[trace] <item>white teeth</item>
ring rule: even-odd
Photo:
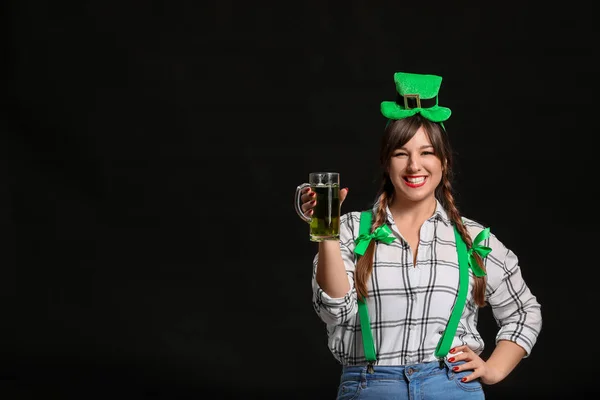
[[[407,181],[414,184],[418,184],[423,182],[425,181],[425,177],[414,178],[410,178],[406,177]]]

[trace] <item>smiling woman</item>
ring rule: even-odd
[[[395,176],[394,170],[399,170],[407,172],[401,176],[409,187],[415,188],[424,186],[426,181],[435,188],[441,179],[441,161],[437,158],[433,147],[430,143],[428,136],[424,129],[421,126],[414,137],[404,146],[395,151],[393,157],[390,170],[390,176]],[[424,168],[429,171],[434,171],[437,175],[437,182],[427,179],[432,175],[422,174],[418,173]]]
[[[400,73],[394,75],[398,97],[394,102],[384,101],[381,105],[381,113],[389,119],[381,142],[380,160],[382,175],[380,189],[371,210],[348,212],[340,217],[340,239],[320,242],[313,264],[313,307],[326,325],[330,351],[343,367],[337,399],[406,399],[418,397],[422,399],[484,399],[483,384],[491,385],[503,380],[523,358],[530,355],[542,326],[541,307],[523,279],[517,257],[486,227],[461,215],[455,204],[452,188],[452,150],[443,122],[450,118],[450,109],[438,105],[437,94],[441,84],[441,76]],[[478,310],[488,303],[499,325],[495,349],[487,360],[480,358],[485,345],[477,329]],[[302,191],[300,213],[310,218],[316,204],[315,192],[308,188]],[[348,195],[348,189],[340,190],[340,205]]]
[[[417,202],[430,197],[430,203],[434,203],[434,193],[442,179],[442,163],[441,159],[445,159],[446,154],[438,154],[444,150],[436,150],[429,139],[429,135],[423,126],[419,126],[410,140],[406,141],[408,134],[411,130],[410,126],[402,131],[392,130],[393,137],[389,137],[391,141],[407,142],[394,151],[387,167],[387,172],[394,187],[403,192],[402,196],[398,196],[398,201]],[[415,117],[411,117],[414,122],[421,122]]]

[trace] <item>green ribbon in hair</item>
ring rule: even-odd
[[[492,250],[492,249],[486,246],[482,246],[480,243],[489,238],[490,234],[490,228],[488,227],[483,230],[477,235],[473,241],[473,245],[468,251],[468,264],[474,275],[478,277],[486,276],[486,273],[479,265],[475,256],[475,253],[479,255],[481,258],[485,258]]]

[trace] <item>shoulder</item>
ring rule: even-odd
[[[360,229],[360,223],[362,211],[353,211],[342,214],[340,218],[340,234],[345,235],[352,237],[357,237]]]
[[[354,230],[355,227],[358,231],[362,211],[352,211],[342,214],[340,218],[340,226],[347,229]]]
[[[353,251],[355,244],[355,239],[359,236],[360,226],[361,211],[354,211],[345,213],[340,216],[340,242],[342,246],[342,250],[346,250]]]
[[[472,239],[474,239],[480,232],[486,228],[483,224],[476,220],[463,216],[462,215],[462,219],[463,223],[467,229]]]
[[[357,220],[357,222],[360,218],[362,211],[351,211],[341,215],[341,220],[339,221]]]
[[[504,262],[508,252],[510,251],[500,239],[495,235],[493,227],[484,225],[478,221],[462,216],[464,224],[467,228],[473,242],[484,229],[489,228],[489,236],[479,244],[492,248],[490,256],[495,259],[500,263]]]

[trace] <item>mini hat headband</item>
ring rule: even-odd
[[[397,97],[395,101],[383,101],[381,104],[381,113],[386,117],[393,120],[403,119],[414,115],[418,113],[428,120],[441,124],[449,118],[451,114],[451,110],[446,107],[438,106],[438,94],[442,81],[442,77],[435,75],[398,72],[394,74],[394,79],[397,93]]]

